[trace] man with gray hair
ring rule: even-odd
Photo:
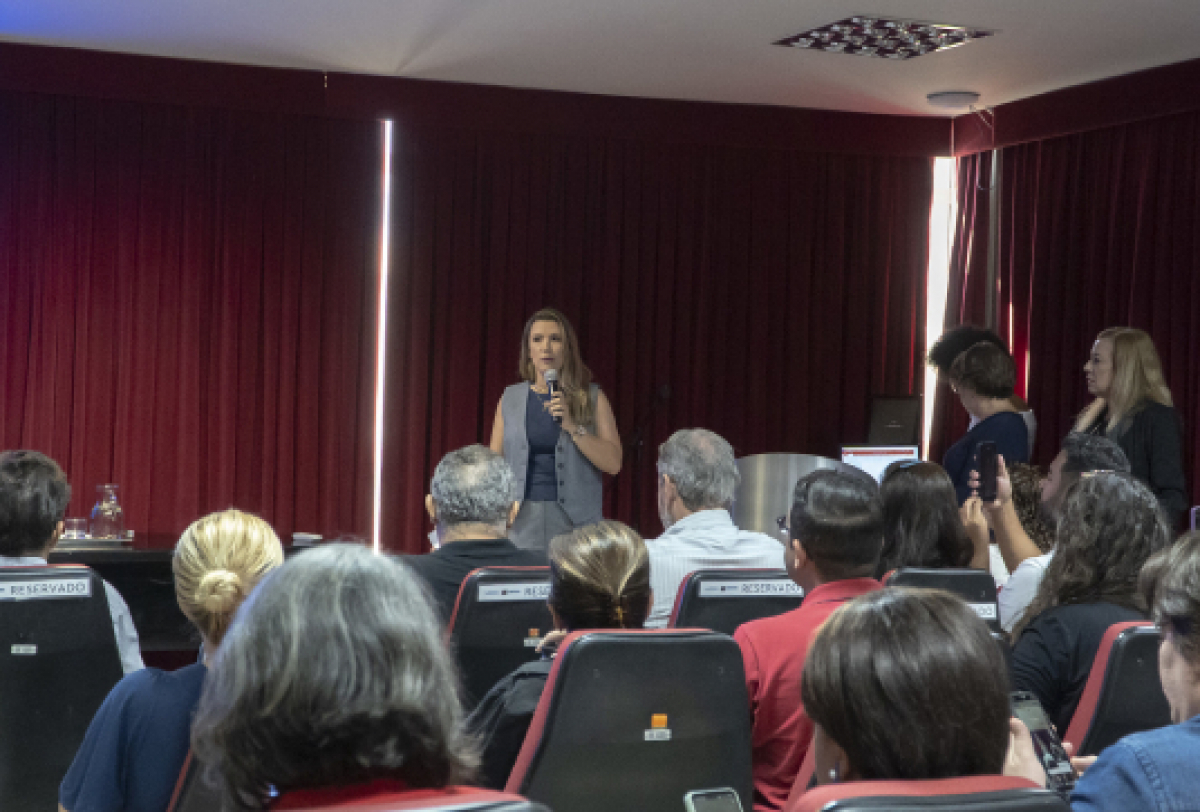
[[[715,568],[784,568],[784,544],[762,533],[742,531],[735,526],[729,513],[739,478],[731,445],[719,435],[704,429],[683,429],[674,434],[659,448],[657,493],[659,512],[665,531],[659,538],[647,542],[654,602],[645,627],[664,627],[668,622],[680,583],[692,571]]]
[[[513,472],[504,458],[484,446],[476,444],[448,453],[436,467],[425,508],[435,525],[436,547],[430,554],[409,556],[404,559],[411,570],[426,582],[438,607],[443,623],[448,622],[452,614],[462,582],[471,571],[482,567],[505,566],[546,566],[548,562],[544,552],[520,549],[505,536],[518,512],[520,503],[512,501]]]

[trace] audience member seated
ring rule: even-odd
[[[880,578],[890,571],[904,567],[937,568],[961,568],[971,566],[986,570],[988,564],[986,545],[981,560],[976,560],[972,542],[960,517],[953,484],[944,470],[933,462],[901,462],[892,464],[885,473],[880,486],[884,525],[883,549],[875,575]]]
[[[806,658],[801,687],[803,706],[813,725],[814,775],[819,784],[842,781],[923,780],[1001,774],[1009,744],[1010,694],[1003,657],[984,622],[959,598],[938,590],[894,588],[859,597],[835,611],[817,633]]]
[[[1085,770],[1071,798],[1075,812],[1126,812],[1130,810],[1160,811],[1196,809],[1200,793],[1200,732],[1200,534],[1191,533],[1149,560],[1140,575],[1139,590],[1164,638],[1159,652],[1159,673],[1174,724],[1157,730],[1130,735],[1104,750],[1096,759],[1074,759],[1077,768]],[[1012,773],[1043,783],[1046,777],[1034,751],[1027,730],[1013,725],[1021,735]]]
[[[971,325],[960,325],[943,333],[928,351],[926,360],[929,365],[935,368],[941,377],[948,379],[954,362],[961,353],[981,342],[990,342],[1008,354],[1008,348],[1004,340],[992,330]],[[1026,401],[1015,393],[1009,397],[1010,404],[1026,423],[1028,435],[1028,457],[1032,459],[1036,433],[1037,423],[1034,413]],[[970,428],[974,427],[980,420],[972,414]]]
[[[542,659],[523,665],[495,686],[470,716],[466,727],[479,738],[483,750],[479,785],[503,790],[515,763],[552,668],[556,643],[572,631],[587,629],[641,629],[651,605],[650,568],[646,546],[635,531],[616,521],[602,521],[556,537],[550,541],[551,594],[548,601],[556,631],[542,643]]]
[[[1157,501],[1148,487],[1127,473],[1103,472],[1084,477],[1069,490],[1058,522],[1057,547],[1036,595],[1014,633],[1012,668],[1015,689],[1034,693],[1059,731],[1066,731],[1086,683],[1097,649],[1108,627],[1114,623],[1145,619],[1146,606],[1136,591],[1138,575],[1148,558],[1171,543],[1171,534]]]
[[[457,677],[434,610],[414,574],[397,559],[378,555],[359,545],[329,544],[293,557],[262,582],[241,609],[211,664],[193,726],[193,751],[221,788],[228,809],[279,810],[337,806],[402,798],[407,790],[442,788],[471,777],[476,757],[463,729]]]
[[[160,812],[166,808],[189,748],[190,725],[207,671],[206,665],[218,650],[237,607],[267,572],[283,563],[283,549],[273,529],[260,518],[232,509],[207,516],[193,523],[181,536],[172,559],[177,599],[182,612],[196,625],[203,641],[204,661],[168,673],[151,667],[126,677],[113,689],[96,715],[60,789],[60,809],[76,812]]]
[[[1054,532],[1048,518],[1044,516],[1041,504],[1042,494],[1047,478],[1040,468],[1032,464],[1014,463],[1007,471],[1012,493],[1012,504],[1020,525],[1025,534],[1043,555],[1053,550]],[[1003,577],[997,583],[1005,585],[1011,574],[1006,565],[1001,550],[996,542],[985,517],[983,524],[991,542],[990,548],[993,570],[1001,572]]]
[[[426,504],[427,511],[435,524],[440,546],[429,554],[405,557],[404,561],[428,585],[444,624],[450,620],[462,582],[470,572],[478,568],[504,566],[545,566],[547,562],[544,552],[519,548],[505,536],[518,512],[520,503],[512,501],[513,472],[502,456],[481,445],[472,445],[446,455],[436,467]]]
[[[1029,523],[1022,515],[1015,475],[1001,459],[997,502],[984,506],[984,514],[995,535],[1000,552],[1010,573],[999,600],[1001,626],[1007,631],[1012,631],[1035,596],[1053,555],[1053,548],[1029,532]],[[1130,472],[1129,462],[1118,444],[1103,437],[1073,433],[1064,438],[1062,449],[1053,461],[1041,486],[1038,511],[1044,525],[1056,529],[1067,492],[1084,475],[1101,471]]]
[[[63,521],[71,495],[71,488],[63,472],[54,460],[36,451],[17,450],[0,453],[0,567],[46,567],[49,553],[56,546],[63,530]],[[105,592],[123,671],[129,674],[144,667],[140,651],[138,634],[127,605],[116,589],[104,580]]]
[[[793,580],[806,591],[801,607],[784,614],[743,624],[734,635],[742,651],[753,720],[754,809],[761,812],[783,808],[812,740],[812,723],[799,702],[801,677],[811,639],[830,614],[843,603],[882,587],[873,577],[882,545],[883,520],[881,504],[873,484],[849,475],[823,470],[801,477],[795,488],[789,519],[789,544],[786,567]]]
[[[779,541],[762,533],[743,531],[735,526],[729,513],[739,479],[732,446],[718,434],[702,429],[686,429],[675,432],[659,449],[657,498],[660,517],[665,531],[658,539],[648,541],[654,603],[645,626],[658,629],[667,625],[680,584],[689,573],[702,569],[754,568],[783,569],[785,548]]]
[[[954,484],[958,505],[963,504],[971,495],[970,474],[977,466],[979,443],[990,442],[995,444],[997,452],[1010,462],[1027,462],[1029,452],[1028,430],[1025,421],[1011,403],[1015,378],[1015,370],[1012,359],[1006,351],[988,342],[981,342],[961,353],[952,364],[949,374],[951,385],[966,410],[976,421],[966,435],[948,449],[943,458],[943,465]]]

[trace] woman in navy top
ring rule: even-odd
[[[952,364],[949,375],[951,385],[964,407],[978,422],[944,454],[943,465],[954,484],[959,505],[971,497],[970,472],[978,468],[978,445],[986,441],[993,442],[1007,464],[1028,462],[1029,450],[1028,430],[1025,420],[1011,402],[1015,381],[1015,370],[1011,356],[1005,351],[989,342],[980,342],[959,355]]]
[[[1191,533],[1148,560],[1138,581],[1140,591],[1162,633],[1158,671],[1174,724],[1155,730],[1129,735],[1104,750],[1097,759],[1074,759],[1077,769],[1086,769],[1071,798],[1074,812],[1124,812],[1131,810],[1162,812],[1200,809],[1200,773],[1195,766],[1200,763],[1200,534]],[[1012,722],[1015,743],[1007,771],[1042,783],[1046,779],[1029,737],[1019,722]]]
[[[176,594],[181,611],[200,629],[205,660],[170,673],[149,667],[131,674],[116,685],[98,711],[60,788],[60,809],[69,812],[161,812],[167,807],[189,748],[191,719],[197,705],[207,670],[206,663],[220,643],[237,607],[264,574],[283,563],[283,551],[275,532],[260,518],[232,509],[206,516],[191,525],[180,538],[173,559]]]
[[[614,477],[621,469],[623,449],[608,397],[591,380],[591,372],[581,358],[577,339],[569,321],[560,312],[547,308],[536,312],[525,324],[518,367],[523,382],[507,387],[497,407],[489,447],[506,458],[516,477],[512,499],[521,502],[520,511],[508,534],[518,547],[545,550],[551,537],[602,519],[603,473]],[[551,396],[549,380],[556,381],[557,393]]]

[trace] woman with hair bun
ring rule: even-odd
[[[238,607],[267,573],[283,563],[283,549],[273,529],[261,518],[233,509],[207,515],[188,527],[178,541],[172,561],[177,601],[184,615],[197,627],[203,642],[203,660],[170,673],[149,667],[128,675],[113,688],[93,720],[60,789],[60,810],[76,812],[160,812],[167,807],[188,750],[191,721],[207,672],[207,664],[220,645]]]
[[[638,533],[618,521],[604,521],[552,538],[549,548],[551,591],[548,602],[556,630],[542,642],[541,659],[522,666],[495,685],[468,719],[468,729],[479,736],[483,752],[479,784],[486,787],[503,789],[516,760],[551,671],[557,643],[570,632],[587,629],[641,629],[650,611],[652,599],[648,550]]]

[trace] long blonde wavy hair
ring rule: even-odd
[[[1147,400],[1173,407],[1173,400],[1164,376],[1160,359],[1152,340],[1148,334],[1140,329],[1125,327],[1103,329],[1096,340],[1109,340],[1112,345],[1113,380],[1108,397],[1095,399],[1080,415],[1075,424],[1075,430],[1082,431],[1091,427],[1107,405],[1108,411],[1106,431],[1110,431],[1125,417]]]
[[[221,642],[237,608],[266,573],[284,563],[283,548],[274,530],[261,518],[232,508],[205,516],[190,525],[180,537],[172,562],[177,600],[184,613],[199,629],[208,645],[214,647]]]
[[[561,312],[553,308],[543,308],[533,314],[526,323],[522,336],[519,360],[519,373],[522,379],[536,385],[538,379],[529,348],[532,326],[539,321],[557,322],[563,334],[563,367],[559,371],[559,382],[572,418],[577,425],[588,426],[594,422],[594,411],[590,396],[592,373],[582,360],[576,335],[571,323]]]

